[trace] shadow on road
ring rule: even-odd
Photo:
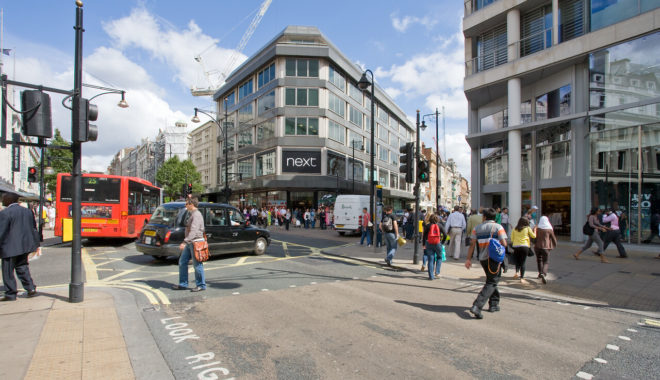
[[[474,319],[468,312],[469,307],[463,306],[434,305],[420,303],[410,302],[402,300],[394,300],[398,303],[420,308],[424,310],[432,312],[445,313],[455,313],[459,317],[466,320],[470,319]]]

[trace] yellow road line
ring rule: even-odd
[[[112,287],[130,289],[135,290],[145,295],[151,304],[157,305],[159,302],[154,295],[153,295],[148,291],[139,287],[134,286],[127,284],[114,284],[99,282],[89,283],[86,285],[93,287]]]
[[[81,248],[81,258],[85,270],[86,278],[87,282],[98,281],[98,274],[96,270],[96,266],[85,248]]]
[[[98,264],[96,264],[96,268],[97,267],[111,263],[118,261],[120,261],[124,259],[122,258],[113,258],[111,259],[107,259],[107,260],[102,262]]]
[[[101,281],[108,282],[109,282],[119,277],[135,272],[140,271],[141,268],[134,268],[136,269],[126,270],[111,276],[105,278]]]
[[[649,319],[645,319],[645,323],[648,325],[659,327],[660,327],[660,321]]]
[[[133,283],[119,282],[113,281],[109,281],[108,284],[113,285],[125,286],[126,285],[152,292],[159,298],[161,303],[165,305],[169,305],[170,303],[169,298],[160,290],[152,287],[148,285]]]
[[[284,250],[285,256],[286,257],[290,257],[288,250],[288,247],[287,242],[281,242],[283,250]]]
[[[240,258],[234,265],[242,265],[246,261],[248,257],[246,256],[244,256]]]

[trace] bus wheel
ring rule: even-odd
[[[256,239],[254,246],[254,254],[257,255],[262,255],[265,253],[267,246],[267,242],[265,238],[260,237]]]

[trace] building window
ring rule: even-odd
[[[286,93],[285,100],[287,106],[318,106],[318,89],[298,88],[286,88],[285,93]]]
[[[286,76],[294,77],[292,76],[300,77],[319,77],[319,61],[316,59],[296,59],[290,58],[286,60],[286,64],[285,66]]]
[[[267,111],[272,109],[275,108],[275,92],[274,90],[260,97],[257,101],[258,115],[260,116]]]
[[[389,162],[389,151],[386,146],[379,145],[379,159],[387,163]]]
[[[477,37],[476,42],[476,48],[477,52],[476,65],[473,64],[472,70],[467,72],[470,74],[486,70],[503,64],[507,62],[507,39],[506,24],[503,24]]]
[[[530,123],[532,120],[532,111],[531,100],[529,100],[522,103],[521,104],[521,111],[520,120],[521,124]]]
[[[397,189],[399,186],[399,178],[397,175],[393,174],[391,175],[390,176],[390,188],[395,189]]]
[[[248,129],[250,130],[243,131],[238,134],[238,147],[239,149],[245,146],[252,145],[252,128]]]
[[[383,169],[380,169],[378,173],[378,182],[381,186],[386,187],[388,186],[388,171]]]
[[[536,120],[544,120],[570,114],[571,94],[571,85],[567,85],[549,92],[536,98],[535,106]]]
[[[332,66],[330,66],[329,69],[329,81],[332,83],[343,92],[345,92],[345,80],[344,76],[340,73]]]
[[[503,110],[495,113],[481,118],[480,123],[480,131],[483,132],[491,131],[500,129],[508,127],[508,109]]]
[[[388,115],[387,111],[383,108],[379,106],[378,109],[378,119],[387,125],[388,123]]]
[[[597,159],[597,167],[599,170],[603,170],[605,169],[606,157],[606,152],[598,152]]]
[[[349,170],[350,179],[353,180],[353,179],[359,182],[362,182],[364,174],[363,175],[364,168],[363,164],[361,161],[355,160],[355,161],[351,158],[349,158],[349,166],[348,170]]]
[[[394,133],[390,132],[389,135],[389,142],[390,146],[398,149],[400,147],[398,138]]]
[[[591,15],[590,19],[591,23],[591,32],[619,22],[655,8],[660,7],[660,2],[652,0],[610,0],[606,1],[598,0],[591,0],[590,5]]]
[[[267,153],[265,153],[257,156],[256,161],[256,175],[257,177],[266,175],[275,174],[276,154],[275,150]]]
[[[573,39],[582,35],[585,33],[585,19],[584,4],[585,0],[559,0],[559,42],[564,42]]]
[[[346,160],[344,156],[334,152],[328,151],[327,156],[328,154],[327,168],[328,166],[328,175],[333,176],[338,176],[344,178],[346,174]]]
[[[338,96],[331,92],[329,92],[328,101],[329,101],[328,108],[335,113],[339,115],[343,118],[345,117],[345,101]]]
[[[253,107],[252,103],[251,103],[239,109],[238,114],[239,128],[245,125],[249,122],[254,119],[253,111]]]
[[[257,132],[256,141],[258,143],[275,137],[275,120],[274,118],[260,124],[256,128],[256,134]]]
[[[239,87],[238,94],[238,99],[239,101],[243,99],[245,97],[253,92],[253,81],[254,80],[250,79]]]
[[[548,5],[539,8],[522,16],[521,25],[520,57],[525,56],[545,49],[552,46],[552,6]]]
[[[388,142],[389,137],[388,132],[386,127],[380,124],[378,124],[377,128],[378,133],[378,137],[382,140],[386,142]]]
[[[349,120],[354,124],[362,128],[363,122],[363,113],[355,107],[349,104]]]
[[[339,142],[345,145],[346,132],[346,128],[342,125],[332,120],[328,119],[328,138]]]
[[[226,96],[227,107],[229,108],[235,104],[235,92],[233,91],[227,95]],[[222,106],[224,106],[224,100],[222,103]]]
[[[252,157],[238,161],[238,173],[242,174],[243,178],[244,179],[248,179],[252,178],[253,174],[253,158]]]
[[[391,164],[396,166],[399,165],[399,156],[398,152],[390,152]]]
[[[620,172],[621,171],[625,170],[626,166],[625,160],[626,156],[626,151],[619,151],[618,154],[617,168]]]
[[[351,83],[349,85],[349,96],[356,101],[361,105],[363,104],[363,94],[361,90],[355,85]]]
[[[275,79],[275,63],[271,63],[270,65],[258,73],[258,88],[260,89],[266,84]]]
[[[302,117],[298,118],[285,118],[285,135],[318,135],[318,118],[307,118]]]

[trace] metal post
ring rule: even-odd
[[[419,177],[416,172],[418,166],[421,159],[420,148],[420,112],[421,111],[417,110],[416,115],[416,138],[415,161],[415,185],[414,189],[415,201],[415,213],[413,227],[414,225],[414,247],[413,264],[418,264],[419,258],[419,249],[418,244],[420,239],[419,238],[418,226],[419,224],[419,205],[420,201],[419,198],[420,186]]]
[[[81,209],[82,187],[81,156],[81,142],[72,141],[73,164],[72,173],[73,186],[72,203],[73,233],[71,261],[71,281],[69,285],[69,302],[75,303],[82,302],[84,298],[84,284],[82,280],[81,251]],[[76,13],[75,38],[74,81],[72,112],[72,131],[79,126],[73,124],[73,120],[78,120],[77,115],[79,115],[82,86],[82,59],[83,15],[82,2],[77,2]]]
[[[224,151],[225,155],[225,203],[229,203],[229,199],[228,170],[228,131],[227,124],[228,116],[227,103],[227,99],[225,96],[224,102],[225,118],[223,127],[224,137],[224,143],[225,147]]]
[[[44,165],[45,147],[45,143],[44,138],[39,137],[38,140],[39,145],[41,145],[40,170],[40,183],[39,188],[40,192],[39,199],[39,224],[38,229],[40,241],[43,241],[43,225],[44,221],[43,218],[44,184]]]
[[[352,165],[351,163],[352,169],[352,193],[355,194],[355,140],[353,140],[351,141],[352,147]]]
[[[371,126],[371,136],[370,141],[371,145],[370,158],[370,176],[369,174],[370,208],[369,212],[373,221],[372,232],[372,239],[376,239],[377,226],[377,222],[374,214],[375,210],[374,178],[375,152],[375,105],[376,101],[375,96],[375,82],[373,72],[367,69],[365,72],[369,72],[371,75]],[[373,248],[375,253],[377,250],[377,245],[374,240]]]
[[[436,168],[436,211],[439,215],[439,213],[441,202],[441,177],[439,148],[439,128],[438,121],[439,115],[438,108],[436,108]],[[444,125],[444,111],[443,113],[443,127]]]
[[[643,130],[641,124],[638,127],[638,178],[637,193],[638,197],[637,204],[637,244],[641,244],[642,240],[642,228],[641,230],[642,224],[641,212],[642,196],[642,139],[642,134]]]

